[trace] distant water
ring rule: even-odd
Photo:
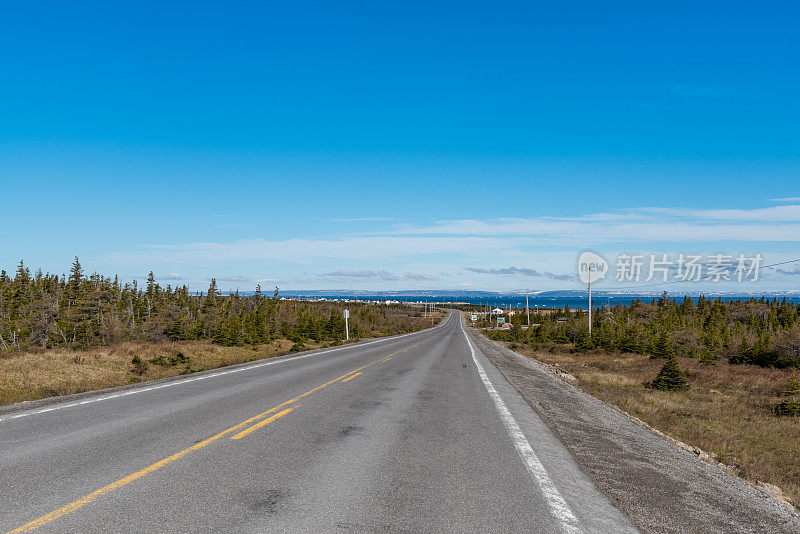
[[[291,298],[312,298],[334,300],[384,301],[388,300],[404,302],[423,302],[443,304],[456,303],[491,306],[504,308],[511,307],[524,308],[526,304],[525,295],[509,294],[456,295],[438,296],[405,294],[401,295],[381,294],[366,294],[350,295],[317,293],[304,295],[300,291],[285,295]],[[563,308],[566,304],[572,309],[588,309],[588,295],[584,293],[568,292],[570,294],[541,294],[529,296],[529,307],[534,308]],[[649,303],[659,295],[651,294],[594,294],[592,301],[593,307],[599,307],[604,305],[629,304],[638,298]],[[751,294],[734,294],[720,295],[708,294],[706,298],[716,299],[718,295],[724,300],[748,300],[755,296]],[[800,303],[800,295],[787,296],[786,300],[796,304]],[[766,294],[767,299],[777,298],[780,302],[785,296]],[[670,298],[675,298],[679,301],[683,299],[683,295],[670,295]],[[690,296],[695,302],[698,296]]]

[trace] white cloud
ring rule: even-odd
[[[169,245],[157,244],[145,246],[145,250],[135,253],[123,253],[110,255],[107,260],[115,262],[138,261],[189,263],[199,261],[229,262],[259,260],[273,260],[303,263],[318,259],[384,260],[389,258],[454,254],[492,255],[501,250],[510,251],[524,245],[525,238],[502,239],[466,236],[450,237],[380,236],[361,236],[342,239],[292,239],[280,241],[272,241],[260,239],[243,240],[227,243],[199,242]]]
[[[794,269],[790,270],[789,269],[777,268],[773,269],[778,273],[779,273],[785,276],[800,276],[800,267],[795,267]]]
[[[352,218],[339,218],[331,219],[335,222],[372,222],[393,221],[398,219],[392,217],[356,217]]]
[[[660,208],[643,208],[642,212],[658,216],[675,217],[689,220],[693,219],[727,221],[735,222],[740,221],[759,221],[767,223],[782,222],[780,221],[800,222],[800,205],[785,205],[764,208],[750,209],[705,209],[701,210]]]
[[[777,198],[767,199],[768,201],[773,202],[800,202],[800,197],[785,197],[783,198]]]
[[[166,281],[176,281],[185,280],[185,277],[178,273],[166,273],[168,274],[157,275],[155,276],[157,280]]]
[[[507,218],[491,220],[466,220],[443,221],[427,226],[404,226],[395,230],[394,235],[423,236],[525,236],[543,244],[561,243],[565,245],[625,242],[665,242],[728,241],[751,242],[800,242],[800,205],[786,205],[751,210],[731,209],[684,209],[645,207],[609,213],[600,213],[579,217],[561,217]]]
[[[388,231],[316,238],[299,238],[279,240],[253,239],[224,242],[199,242],[145,245],[136,250],[107,255],[103,260],[110,264],[133,264],[140,268],[161,265],[164,270],[182,270],[205,264],[202,274],[192,280],[202,280],[209,271],[226,269],[243,275],[218,277],[218,282],[302,285],[323,283],[327,285],[370,284],[374,287],[438,281],[451,287],[476,274],[486,283],[499,285],[503,280],[527,279],[543,286],[566,283],[573,269],[576,252],[587,247],[595,248],[610,256],[619,251],[647,253],[765,253],[790,244],[800,244],[800,205],[786,204],[758,209],[701,209],[644,207],[593,213],[580,216],[445,220],[426,225],[398,224]],[[795,273],[773,273],[786,278]]]
[[[485,274],[511,276],[520,276],[544,278],[563,281],[573,280],[576,276],[565,274],[557,274],[547,271],[541,271],[530,268],[520,268],[513,266],[504,268],[485,268],[467,267],[466,270],[474,273]]]
[[[390,281],[439,281],[439,277],[432,275],[412,273],[395,274],[387,271],[332,271],[334,272],[323,273],[317,276],[329,278],[362,279],[376,279]]]
[[[253,282],[254,280],[248,277],[242,276],[220,276],[218,277],[214,277],[217,282]],[[207,278],[206,281],[211,281],[211,278]]]

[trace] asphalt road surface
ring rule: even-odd
[[[0,415],[0,532],[338,532],[635,532],[635,528],[598,487],[559,440],[467,336],[455,312],[438,327],[422,332],[192,376],[179,380],[93,396]]]

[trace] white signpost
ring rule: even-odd
[[[589,336],[591,336],[592,324],[592,300],[591,287],[592,281],[596,282],[603,279],[608,271],[608,264],[604,258],[594,252],[588,251],[583,251],[578,258],[578,276],[581,281],[588,284],[588,296],[589,300],[588,305]]]
[[[348,309],[344,309],[343,314],[345,320],[346,334],[346,340],[349,341],[349,325],[348,320],[350,315]]]

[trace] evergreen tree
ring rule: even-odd
[[[153,271],[150,271],[147,278],[147,287],[146,292],[148,297],[152,299],[154,297],[156,289],[156,284],[155,277]]]
[[[167,332],[167,334],[171,339],[176,340],[184,339],[183,325],[180,315],[175,320],[170,328]]]
[[[776,406],[776,415],[800,416],[800,379],[798,379],[796,371],[795,370],[789,379],[783,391],[783,396],[786,398]]]
[[[662,328],[654,344],[651,357],[652,359],[661,358],[670,358],[673,354],[667,333],[666,328]]]
[[[23,260],[20,260],[15,276],[14,282],[21,288],[27,289],[27,288],[31,281],[30,272],[24,265]]]
[[[717,366],[717,358],[716,354],[712,349],[707,346],[704,346],[700,354],[699,361],[701,364],[708,365]]]
[[[686,378],[680,369],[677,360],[674,355],[667,358],[666,362],[658,374],[651,383],[652,387],[659,390],[668,390],[672,391],[685,389],[688,385]]]
[[[72,265],[68,281],[68,289],[71,296],[76,297],[80,291],[83,278],[83,269],[77,256],[76,256]]]
[[[728,358],[729,363],[734,364],[750,362],[750,356],[751,348],[748,343],[747,339],[743,333],[737,350]]]
[[[217,300],[219,296],[219,292],[217,288],[217,284],[215,278],[212,277],[208,291],[203,305],[204,309],[213,308],[216,304]]]

